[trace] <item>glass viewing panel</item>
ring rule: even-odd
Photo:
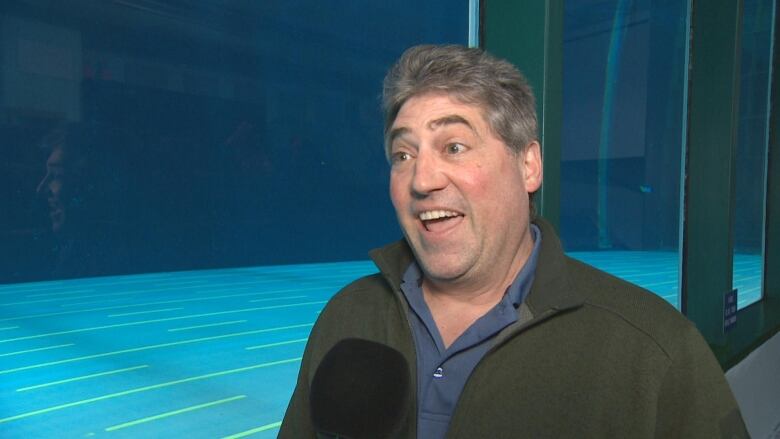
[[[738,308],[742,308],[761,299],[764,262],[765,223],[766,192],[767,184],[766,176],[769,134],[769,104],[771,80],[772,50],[775,2],[771,0],[745,0],[744,7],[741,41],[741,52],[738,137],[736,160],[736,204],[734,214],[733,288],[738,289]]]
[[[388,168],[383,153],[380,95],[383,73],[407,46],[423,43],[468,43],[469,0],[441,3],[377,2],[263,1],[209,2],[190,0],[171,2],[136,0],[106,2],[6,0],[0,6],[0,122],[3,189],[0,196],[0,283],[113,274],[239,266],[367,259],[368,250],[401,237],[387,193]]]
[[[684,144],[689,1],[569,0],[564,3],[563,133],[561,172],[561,235],[566,250],[569,255],[650,290],[679,308],[681,170]]]
[[[380,99],[382,79],[388,67],[409,46],[422,43],[468,43],[469,0],[421,2],[401,1],[110,0],[4,0],[0,2],[0,342],[0,438],[119,436],[115,437],[275,438],[296,381],[302,355],[313,323],[329,298],[348,282],[377,270],[368,259],[367,250],[401,238],[388,194],[389,167],[384,157]]]

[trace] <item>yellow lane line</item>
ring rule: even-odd
[[[296,362],[300,361],[302,357],[294,358],[259,364],[202,375],[158,384],[146,386],[96,397],[36,410],[0,419],[0,424],[64,409],[88,404],[124,396],[167,387],[185,383],[223,376],[235,373],[243,372],[266,367]]]
[[[178,308],[171,308],[152,310],[134,312],[126,313],[114,314],[110,314],[107,316],[111,318],[115,317],[119,317],[135,315],[150,314],[150,313],[165,312],[185,309],[180,307]]]
[[[139,419],[106,428],[105,431],[109,432],[157,420],[197,410],[234,401],[240,399],[246,398],[246,395],[240,395],[233,397],[196,405],[176,410],[163,413],[157,415]]]
[[[17,355],[48,350],[72,346],[75,344],[71,343],[69,344],[65,344],[45,347],[25,350],[7,353],[0,354],[0,357],[12,356]]]
[[[44,297],[59,296],[68,295],[79,294],[87,292],[95,292],[94,288],[87,290],[75,290],[58,292],[48,293],[41,293],[25,296],[28,298]],[[129,294],[138,291],[121,291],[123,292],[111,293],[105,293],[99,295],[101,296],[107,294],[112,295],[116,295]],[[63,299],[73,299],[73,297],[64,297]],[[98,295],[89,295],[88,297],[93,297]],[[84,295],[80,297],[85,297]]]
[[[263,302],[275,300],[279,300],[281,298],[262,298],[264,299],[259,299],[249,300],[250,303]],[[309,296],[301,295],[299,296],[285,296],[284,299],[301,298],[305,298]]]
[[[217,296],[198,297],[183,299],[174,299],[162,301],[148,302],[137,304],[131,304],[117,305],[109,307],[105,307],[104,309],[118,309],[152,305],[167,304],[187,302],[192,302],[210,300],[216,300],[225,298],[246,296],[247,295],[272,294],[273,292],[269,293],[265,292],[246,293]],[[64,308],[71,307],[104,303],[118,300],[116,299],[113,300],[97,300],[82,302],[61,304],[60,306]],[[233,292],[249,289],[251,287],[240,287],[238,288],[219,290],[211,290],[210,293]]]
[[[244,349],[249,350],[260,349],[278,346],[291,344],[305,342],[309,339],[307,338],[298,339],[280,342],[261,345],[247,347]]]
[[[200,287],[200,285],[192,285],[179,288],[160,288],[140,290],[126,291],[116,293],[102,294],[92,294],[88,296],[72,297],[68,297],[67,300],[80,299],[88,299],[94,297],[116,296],[134,294],[142,295],[146,293],[155,293],[161,291],[167,291],[171,290],[178,291],[186,289],[188,290],[194,288]],[[237,287],[239,288],[221,289],[213,289],[209,288],[209,292],[213,293],[216,292],[226,292],[240,290],[244,290],[250,287]],[[64,308],[70,306],[77,306],[86,303],[99,303],[102,301],[96,300],[87,302],[71,303],[64,303],[60,306]],[[196,298],[200,300],[204,298]]]
[[[97,377],[111,375],[115,374],[139,369],[148,367],[148,365],[142,365],[138,366],[115,370],[92,374],[66,379],[20,388],[15,391],[21,392],[43,388],[78,381],[80,381]]]
[[[281,427],[281,421],[273,423],[269,424],[256,428],[239,433],[232,435],[221,438],[223,439],[237,439],[241,438],[257,433]]]
[[[314,291],[321,290],[328,286],[319,286],[321,287],[304,288],[300,288],[285,290],[278,290],[255,293],[248,293],[218,296],[183,299],[164,301],[150,302],[139,304],[110,306],[59,312],[54,312],[13,317],[0,319],[0,321],[10,321],[35,318],[55,316],[80,313],[101,311],[115,309],[127,308],[152,305],[189,302],[207,300],[214,300],[233,297],[256,295],[262,295],[292,292]],[[284,300],[284,297],[279,298]]]
[[[50,366],[70,363],[84,360],[136,352],[195,343],[233,337],[263,333],[282,330],[299,328],[313,325],[313,323],[302,324],[256,330],[237,333],[226,334],[217,336],[207,337],[153,345],[149,345],[140,347],[121,350],[55,361],[8,369],[4,370],[0,370],[0,375]]]
[[[60,289],[65,288],[66,290],[73,291],[80,293],[93,291],[95,290],[91,288],[83,289],[79,289],[73,290],[71,286],[63,285],[65,286],[53,286],[39,287],[23,289],[18,289],[9,291],[0,289],[0,295],[21,294],[25,294],[30,292],[34,293],[40,291],[49,291],[52,289]],[[29,295],[25,297],[33,297]]]
[[[1,343],[41,338],[52,336],[86,332],[105,329],[111,329],[121,327],[135,326],[145,324],[159,323],[164,322],[221,315],[276,309],[280,307],[306,306],[314,304],[323,304],[328,301],[318,301],[314,302],[307,302],[278,306],[256,307],[231,310],[209,313],[196,314],[166,318],[155,319],[142,321],[83,328],[71,330],[54,332],[27,336],[18,337],[0,340]]]
[[[259,309],[267,310],[274,309],[288,308],[291,307],[308,305],[319,304],[323,304],[327,303],[327,299],[323,301],[316,301],[306,302],[294,304],[279,305],[269,306],[258,308]]]
[[[50,298],[31,300],[0,304],[0,306],[20,305],[37,303],[54,302],[68,300],[81,299],[95,297],[101,297],[123,295],[128,295],[137,294],[137,292],[117,292],[113,293],[104,293],[91,295],[71,297],[64,297]]]
[[[228,325],[232,324],[243,323],[247,322],[247,320],[239,320],[235,321],[221,322],[218,323],[199,325],[178,328],[168,329],[168,332],[174,332],[187,330],[204,328],[211,327]]]

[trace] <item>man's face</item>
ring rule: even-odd
[[[37,192],[40,196],[45,198],[49,209],[49,213],[53,232],[57,233],[61,231],[65,223],[66,217],[66,207],[64,201],[65,197],[63,193],[65,174],[64,151],[60,148],[54,148],[51,153],[46,163],[46,174],[37,187]]]
[[[427,278],[440,284],[467,284],[496,281],[524,248],[529,252],[532,245],[529,230],[529,208],[528,193],[537,190],[541,183],[541,160],[538,142],[531,142],[523,153],[514,154],[490,129],[479,107],[460,103],[443,94],[430,93],[411,98],[401,108],[390,130],[390,149],[391,161],[390,194],[399,222],[410,245]]]

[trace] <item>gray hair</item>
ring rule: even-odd
[[[383,88],[383,106],[385,117],[385,151],[389,154],[388,134],[400,109],[409,98],[428,93],[444,93],[462,103],[476,105],[483,109],[485,120],[492,131],[515,153],[522,152],[529,143],[538,139],[535,100],[531,89],[523,75],[509,62],[495,57],[480,49],[453,45],[422,45],[408,48],[385,76]]]

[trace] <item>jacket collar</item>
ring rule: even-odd
[[[541,229],[542,242],[533,284],[530,292],[526,299],[526,303],[531,313],[535,318],[555,314],[561,311],[578,307],[584,303],[584,297],[580,295],[568,276],[567,259],[563,252],[560,241],[552,226],[542,218],[537,217],[533,222]],[[381,248],[372,250],[369,254],[385,278],[390,284],[395,292],[399,292],[403,274],[414,258],[412,251],[405,240],[401,240]]]
[[[534,281],[526,301],[531,311],[535,316],[552,311],[557,312],[581,306],[585,300],[571,280],[568,271],[568,259],[563,252],[561,243],[553,227],[544,219],[537,217],[533,222],[541,229],[542,241],[539,259],[535,273]]]

